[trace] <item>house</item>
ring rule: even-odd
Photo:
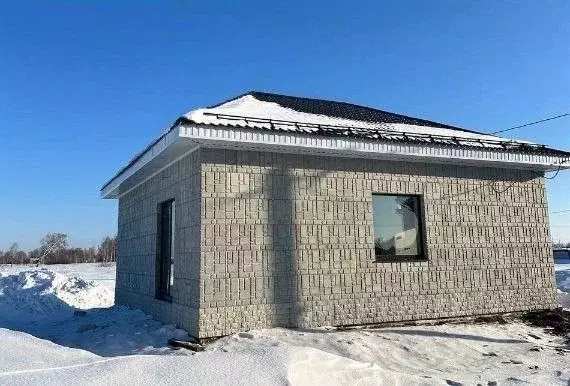
[[[213,337],[249,329],[277,326],[304,327],[364,324],[466,316],[549,308],[555,304],[552,250],[545,193],[545,173],[570,167],[570,153],[534,143],[510,140],[449,125],[346,103],[257,92],[250,92],[214,106],[193,111],[182,116],[101,188],[101,196],[119,200],[116,302],[140,308],[162,321],[179,325],[196,337]]]
[[[570,264],[570,248],[554,248],[553,252],[554,262],[554,263],[559,264]]]

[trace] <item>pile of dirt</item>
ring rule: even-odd
[[[548,310],[532,311],[526,312],[521,315],[521,319],[525,322],[533,326],[541,327],[554,334],[562,336],[566,338],[566,342],[570,344],[570,310],[561,308],[559,308],[552,310]]]
[[[482,324],[489,323],[508,324],[510,320],[509,316],[502,314],[499,314],[495,315],[488,315],[476,317],[474,320],[475,323],[480,323]]]

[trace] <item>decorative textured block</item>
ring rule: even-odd
[[[117,267],[117,302],[137,306],[163,320],[178,324],[197,337],[219,336],[242,330],[279,326],[346,325],[495,313],[552,307],[555,300],[553,266],[543,177],[534,171],[314,156],[248,151],[202,149],[194,152],[121,197],[119,201],[119,257]],[[372,193],[413,194],[422,195],[427,260],[412,262],[376,262],[373,244]],[[154,299],[157,204],[174,197],[176,206],[175,266],[172,304]]]

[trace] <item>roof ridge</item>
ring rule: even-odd
[[[238,95],[230,98],[223,101],[210,106],[205,107],[208,109],[210,109],[215,108],[238,99],[245,96],[254,94],[259,93],[263,93],[261,92],[255,91],[251,90],[253,91],[248,91]],[[278,94],[273,94],[276,95],[280,95]],[[269,94],[271,93],[266,93]]]

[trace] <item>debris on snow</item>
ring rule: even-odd
[[[546,328],[554,334],[562,336],[566,336],[570,344],[570,310],[558,308],[554,310],[533,311],[527,312],[522,315],[523,320],[534,326]],[[536,339],[536,335],[528,335]]]
[[[204,351],[204,347],[200,344],[184,340],[180,340],[172,338],[168,340],[168,346],[175,348],[183,348],[196,352]]]

